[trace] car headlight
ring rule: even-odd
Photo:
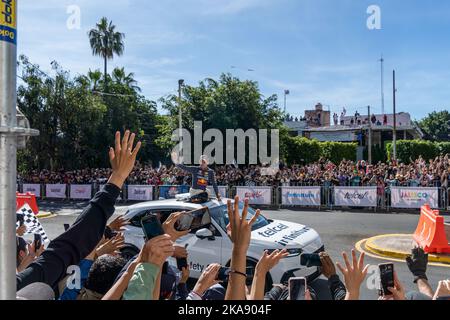
[[[298,256],[304,251],[302,249],[298,248],[293,248],[289,249],[286,249],[289,255],[285,258],[289,258],[293,257]],[[268,251],[269,255],[270,254],[276,250],[279,250],[277,249],[267,249],[264,251]]]

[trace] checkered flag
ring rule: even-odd
[[[41,235],[43,243],[45,243],[50,242],[50,241],[44,229],[40,223],[37,217],[33,212],[29,205],[25,204],[15,213],[24,215],[24,225],[26,226],[27,230],[25,234],[33,234],[37,233]],[[19,227],[19,222],[17,222],[15,227]]]

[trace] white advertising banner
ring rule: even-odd
[[[265,205],[269,205],[271,204],[272,192],[272,188],[270,187],[247,187],[241,186],[243,187],[236,187],[236,195],[239,196],[240,200],[244,200],[246,198],[250,199],[249,200],[249,204]]]
[[[41,193],[40,184],[23,184],[23,193],[28,193],[28,192],[33,194],[37,197],[40,197],[41,195]]]
[[[46,197],[49,198],[66,198],[66,184],[47,184],[46,187]]]
[[[77,185],[74,184],[70,185],[70,198],[73,199],[91,199],[92,197],[92,185]]]
[[[227,191],[228,187],[224,186],[218,186],[219,193],[222,199],[227,197]],[[215,196],[214,188],[212,186],[208,186],[207,189],[209,190],[212,197],[216,197]]]
[[[431,208],[438,208],[438,194],[439,196],[438,188],[406,187],[391,187],[391,207],[396,208],[419,208],[426,204],[429,204]]]
[[[361,207],[375,207],[377,204],[377,186],[369,187],[338,187],[334,187],[334,194],[335,206]]]
[[[321,187],[281,187],[281,204],[284,205],[309,206],[320,206],[321,202]]]
[[[128,200],[137,201],[148,201],[153,200],[153,186],[147,185],[128,185]]]

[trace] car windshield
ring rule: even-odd
[[[210,213],[213,219],[219,224],[222,229],[226,231],[226,227],[229,222],[229,218],[227,210],[227,205],[222,205],[214,208],[210,208]],[[268,225],[269,221],[264,217],[260,215],[252,226],[252,231],[253,231]],[[247,220],[251,219],[255,214],[255,210],[249,206],[248,208]],[[239,204],[240,213],[241,213],[244,205],[241,201]]]

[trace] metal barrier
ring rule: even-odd
[[[335,187],[348,187],[346,186],[318,185],[315,183],[292,183],[287,186],[279,186],[275,187],[265,186],[271,188],[271,195],[270,204],[264,204],[279,207],[300,207],[309,208],[313,207],[319,209],[330,209],[337,208],[335,196]],[[282,191],[283,187],[320,187],[320,203],[314,206],[308,205],[289,205],[283,204],[282,197]],[[387,186],[383,189],[377,188],[376,204],[372,209],[377,210],[390,211],[393,209],[392,202],[392,196],[391,187],[407,188],[410,186]],[[443,210],[450,210],[450,187],[436,187],[438,194],[437,205],[436,209]],[[190,186],[185,185],[181,186],[153,186],[152,195],[152,200],[160,199],[162,188],[183,188],[182,192],[188,192]],[[252,188],[252,186],[236,185],[226,187],[226,196],[233,199],[236,194],[237,187],[243,187]],[[29,184],[32,185],[39,185],[39,189],[40,195],[37,199],[48,199],[47,190],[47,185],[43,184]],[[128,185],[124,185],[119,200],[124,202],[136,200],[129,200],[128,191]],[[59,198],[61,201],[68,200],[77,200],[71,198],[70,192],[71,188],[71,184],[66,184],[66,189],[63,197]],[[101,189],[102,184],[96,183],[91,183],[91,196]],[[31,190],[24,190],[24,184],[20,183],[16,186],[19,192],[24,193]],[[422,187],[417,187],[411,186],[412,189],[421,189]],[[253,186],[256,188],[264,186]],[[362,187],[355,187],[355,190]],[[179,193],[174,190],[174,194]]]

